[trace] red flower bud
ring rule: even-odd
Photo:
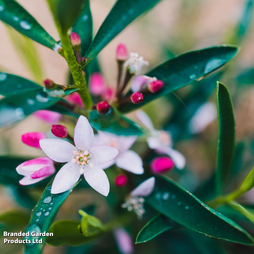
[[[77,33],[73,32],[72,32],[70,36],[71,43],[73,47],[79,47],[81,45],[81,41],[80,37]]]
[[[161,80],[155,80],[157,81],[150,82],[148,85],[148,90],[152,93],[154,93],[160,90],[162,90],[160,89],[164,86],[164,82]]]
[[[121,187],[125,186],[127,182],[127,178],[124,174],[120,174],[122,175],[118,175],[115,179],[115,182],[116,186]]]
[[[121,43],[117,46],[116,53],[116,59],[122,61],[123,61],[127,60],[128,56],[128,53],[126,45],[122,43]]]
[[[96,107],[98,112],[102,114],[106,114],[109,110],[111,106],[107,103],[109,102],[103,101],[101,103],[100,101],[97,105],[97,107]]]
[[[52,129],[51,130],[52,134],[56,136],[57,137],[61,138],[65,138],[67,135],[67,128],[65,126],[61,125],[52,125]]]
[[[136,92],[132,94],[131,97],[130,97],[133,104],[137,104],[143,102],[144,97],[143,94],[139,92]]]
[[[33,147],[38,148],[40,149],[40,145],[39,143],[40,139],[42,139],[46,138],[46,137],[45,133],[41,132],[29,132],[31,133],[26,133],[21,136],[21,138],[22,142],[29,146]]]
[[[55,83],[50,79],[45,79],[43,82],[45,87],[48,89],[52,88],[53,87]]]
[[[174,163],[172,159],[168,157],[157,157],[159,158],[155,158],[151,163],[151,165],[152,171],[156,174],[162,174],[171,170],[174,168]]]

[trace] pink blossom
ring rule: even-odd
[[[21,136],[21,139],[23,143],[29,146],[37,148],[41,149],[40,148],[39,140],[40,141],[42,139],[46,138],[46,137],[45,133],[41,132],[28,132],[30,133],[26,133]]]
[[[102,98],[107,101],[109,101],[113,99],[116,95],[116,92],[114,88],[109,87],[105,88],[105,89],[102,94]]]
[[[122,43],[121,43],[117,46],[116,53],[116,59],[122,61],[123,61],[127,60],[128,56],[128,53],[126,45]]]
[[[105,82],[102,75],[99,73],[93,73],[90,78],[89,86],[90,90],[90,92],[94,95],[100,95],[104,92],[105,88]]]
[[[127,182],[127,179],[126,175],[122,174],[118,175],[115,179],[115,182],[116,186],[120,187],[125,186]]]
[[[49,124],[51,124],[51,125],[59,122],[62,116],[60,113],[55,112],[47,110],[39,110],[35,112],[34,115],[38,118],[44,121]]]
[[[66,100],[73,104],[75,104],[82,108],[84,107],[83,101],[82,100],[80,96],[77,92],[71,94],[67,96],[66,95]]]
[[[151,165],[152,171],[156,174],[162,174],[173,169],[174,168],[174,164],[173,160],[168,157],[157,157],[159,158],[155,158],[151,163]]]

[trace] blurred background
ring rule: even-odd
[[[233,97],[235,111],[237,131],[237,141],[252,141],[254,137],[254,87],[254,75],[249,75],[250,79],[243,81],[239,90],[238,77],[254,68],[254,24],[251,20],[253,9],[249,8],[246,14],[246,0],[163,0],[148,13],[134,22],[102,50],[99,56],[99,61],[103,75],[110,86],[116,86],[117,65],[115,59],[115,48],[120,43],[126,43],[129,52],[137,52],[150,63],[148,69],[152,68],[171,57],[185,52],[215,45],[232,43],[241,46],[240,52],[227,66],[228,70],[222,80],[228,86]],[[29,57],[38,59],[41,64],[36,76],[31,73],[32,66],[28,65],[24,58],[29,53],[16,46],[26,43],[26,39],[0,22],[0,70],[12,73],[41,83],[44,79],[49,78],[60,84],[66,84],[68,69],[65,60],[53,51],[33,42],[29,42],[32,49]],[[216,119],[203,130],[202,139],[196,137],[178,142],[176,147],[186,156],[188,168],[194,173],[196,181],[201,182],[206,180],[211,175],[215,164],[217,126]],[[24,145],[19,137],[26,132],[40,131],[49,132],[51,126],[30,115],[26,120],[11,128],[0,131],[0,155],[41,156],[42,152]],[[30,1],[18,0],[37,20],[54,39],[59,39],[50,13],[45,0],[36,0]],[[156,127],[160,127],[164,123],[171,111],[170,97],[161,99],[148,105],[146,110],[155,122]],[[68,208],[76,204],[77,208],[89,204],[93,198],[93,193],[74,192],[61,209],[58,218],[65,217],[76,218],[77,214],[69,214]],[[91,8],[94,20],[94,34],[96,32],[113,5],[115,0],[91,0]],[[8,188],[1,187],[0,212],[16,207],[16,203],[10,198],[11,194]],[[43,254],[62,253],[65,247],[57,248],[46,246]],[[183,106],[185,103],[184,96],[191,88],[187,88],[176,92],[183,100]],[[254,191],[245,197],[248,202],[254,202]],[[12,253],[21,253],[19,250],[12,252],[5,245],[3,254]],[[239,19],[243,23],[242,32],[245,36],[239,36]],[[215,91],[208,99],[213,102],[215,101]],[[251,152],[247,152],[247,159],[253,156]],[[190,110],[186,108],[187,114],[195,114]],[[253,164],[246,166],[249,170]],[[68,120],[63,120],[68,126]],[[245,21],[242,17],[248,17]],[[104,200],[98,200],[103,204]]]

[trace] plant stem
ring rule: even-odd
[[[82,74],[82,69],[80,65],[78,64],[71,44],[70,41],[68,34],[66,34],[60,33],[60,37],[61,41],[64,51],[64,56],[66,60],[69,67],[69,69],[71,73],[76,86],[79,90],[78,92],[87,110],[88,110],[92,107],[93,103],[93,102],[89,93],[87,86],[86,80],[83,73]]]

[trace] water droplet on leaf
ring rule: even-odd
[[[37,212],[36,215],[37,216],[39,217],[41,214],[41,212]]]
[[[49,212],[45,212],[44,215],[44,216],[48,216],[49,214]]]
[[[25,239],[29,240],[26,242],[28,242],[27,244],[31,246],[32,245],[34,244],[33,241],[34,238],[35,240],[40,238],[40,236],[31,236],[31,232],[33,232],[36,234],[34,235],[42,233],[41,232],[41,230],[39,226],[35,224],[33,224],[31,225],[27,228],[26,232],[30,232],[29,236],[26,236]]]
[[[44,198],[43,203],[47,203],[46,204],[51,202],[52,201],[52,197],[51,196],[47,196],[49,197]]]
[[[7,77],[7,74],[5,73],[0,73],[0,82],[2,82],[6,81]]]
[[[27,101],[28,104],[30,105],[34,105],[35,103],[36,102],[32,99],[28,98]]]
[[[13,20],[17,22],[19,21],[19,18],[16,16],[15,17],[14,15]]]
[[[87,21],[88,19],[88,15],[84,15],[82,19],[84,20],[82,21]]]
[[[20,22],[20,26],[24,29],[26,30],[30,30],[32,26],[31,25],[27,20],[24,20]]]
[[[48,99],[48,94],[46,92],[42,91],[40,92],[36,95],[36,99],[40,102],[44,103],[48,102],[49,98]]]
[[[170,196],[171,195],[167,192],[165,192],[162,197],[163,200],[168,200]]]
[[[2,12],[5,8],[5,6],[3,2],[1,2],[0,5],[0,12]]]
[[[188,210],[189,210],[189,206],[185,206],[185,209]]]
[[[195,79],[197,77],[195,76],[197,75],[193,74],[188,77],[191,79]]]

